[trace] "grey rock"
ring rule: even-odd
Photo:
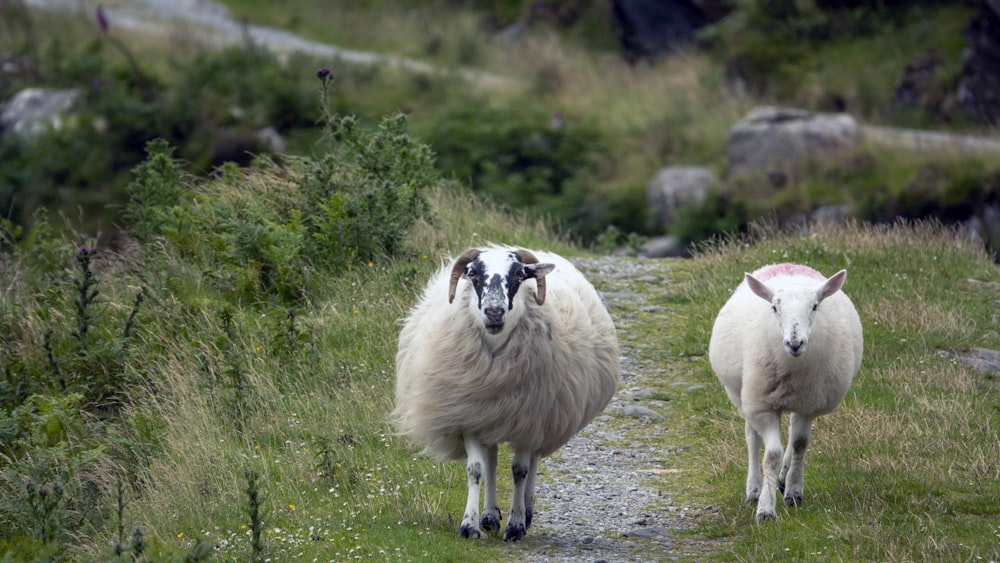
[[[637,388],[632,391],[631,395],[632,401],[638,401],[638,400],[651,398],[657,394],[656,390],[649,388]]]
[[[0,127],[4,132],[25,137],[37,136],[49,128],[59,128],[65,115],[74,110],[81,95],[80,90],[72,89],[28,88],[17,93],[5,104],[0,115]]]
[[[1000,352],[993,350],[981,348],[974,348],[960,356],[964,361],[976,369],[982,371],[998,375],[1000,375]]]
[[[258,142],[271,153],[278,154],[285,154],[287,151],[287,143],[283,136],[273,127],[269,126],[256,131],[255,135]]]
[[[814,210],[811,215],[811,219],[813,223],[839,223],[844,221],[852,216],[850,207],[845,205],[821,205]]]
[[[649,239],[642,246],[640,252],[640,256],[650,258],[684,257],[689,254],[685,244],[682,243],[677,237],[671,236],[663,236]]]
[[[853,117],[845,113],[813,113],[800,109],[763,106],[754,109],[742,120],[731,128],[729,135],[727,178],[732,179],[748,173],[759,172],[782,174],[785,170],[801,160],[832,157],[843,154],[859,143],[862,137],[861,130]]]
[[[632,405],[628,405],[623,408],[623,414],[629,417],[644,418],[663,419],[662,415],[651,409],[644,407]]]
[[[661,169],[651,181],[647,189],[647,201],[655,221],[665,228],[670,226],[675,218],[678,210],[684,207],[698,204],[704,201],[709,190],[719,184],[719,180],[713,172],[707,168],[699,166],[670,166]]]
[[[666,533],[663,529],[656,527],[642,527],[623,534],[627,537],[650,538],[657,536],[666,535]]]

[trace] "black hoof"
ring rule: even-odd
[[[796,507],[801,505],[803,501],[803,497],[797,494],[795,495],[785,496],[784,499],[786,507],[796,506]]]
[[[757,513],[756,518],[757,522],[772,521],[776,520],[776,515],[773,513]]]
[[[481,519],[480,524],[481,529],[487,532],[496,532],[500,530],[500,517],[489,514],[484,514]]]
[[[504,541],[516,542],[519,541],[525,537],[526,533],[524,525],[516,525],[508,524],[504,533]]]
[[[473,526],[469,524],[463,524],[460,529],[459,532],[460,537],[465,538],[477,539],[481,539],[485,537],[483,533],[480,529]]]

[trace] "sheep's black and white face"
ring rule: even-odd
[[[555,265],[535,263],[524,264],[515,252],[502,249],[488,249],[480,252],[478,256],[467,265],[462,277],[472,284],[476,297],[470,304],[476,306],[481,315],[484,327],[489,334],[500,334],[508,324],[513,324],[522,313],[525,306],[517,297],[522,284],[529,279],[541,279],[553,269]]]

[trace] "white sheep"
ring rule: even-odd
[[[400,431],[424,447],[424,453],[443,459],[467,459],[468,498],[459,533],[462,537],[483,538],[486,531],[499,531],[501,516],[496,497],[496,470],[499,444],[506,443],[512,448],[513,499],[503,539],[514,542],[523,538],[533,518],[535,478],[539,460],[555,452],[605,408],[615,391],[620,377],[620,357],[615,328],[596,290],[570,262],[555,254],[492,245],[483,249],[470,249],[432,276],[419,303],[404,322],[396,358],[396,405],[392,415]],[[485,480],[486,494],[481,521],[479,517],[480,483]]]
[[[843,400],[861,364],[863,349],[862,325],[852,301],[840,290],[846,279],[846,269],[828,278],[806,266],[786,263],[766,266],[748,274],[720,311],[714,324],[709,345],[710,363],[732,402],[744,419],[749,462],[746,490],[746,501],[757,506],[756,517],[759,521],[775,519],[776,486],[783,488],[786,507],[801,504],[804,490],[804,455],[809,442],[813,419],[836,409]],[[788,447],[782,452],[780,417],[785,411],[790,412]],[[764,444],[763,479],[760,456],[761,438]]]

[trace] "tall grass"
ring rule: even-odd
[[[305,554],[327,560],[361,557],[385,560],[500,558],[497,546],[453,541],[464,493],[462,468],[415,457],[415,450],[394,436],[386,417],[392,407],[393,369],[398,320],[404,316],[432,269],[467,246],[493,241],[572,250],[540,222],[531,223],[443,186],[431,196],[433,221],[418,225],[409,244],[414,250],[401,258],[354,268],[338,278],[319,283],[314,299],[295,316],[300,337],[289,343],[287,320],[275,312],[233,309],[227,322],[215,306],[194,294],[170,292],[189,303],[186,313],[164,315],[154,333],[173,333],[172,324],[181,323],[193,343],[177,347],[164,338],[161,353],[137,360],[136,369],[155,375],[155,388],[143,389],[134,409],[156,422],[159,450],[140,477],[142,493],[130,499],[126,513],[129,528],[141,528],[152,545],[192,545],[200,539],[215,544],[220,560],[244,560],[253,551],[250,515],[246,508],[246,471],[258,475],[264,555],[280,560]],[[114,541],[109,530],[87,539],[86,558],[99,558]],[[171,275],[200,276],[182,263],[162,264]],[[238,392],[230,373],[239,370],[243,396],[239,405],[233,403]],[[280,184],[282,180],[263,174],[250,182]],[[205,191],[236,189],[221,180]]]

